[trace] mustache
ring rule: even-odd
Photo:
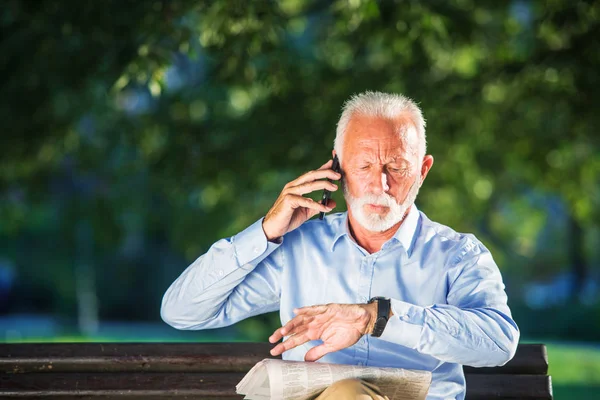
[[[347,189],[346,183],[344,177],[342,177],[341,182],[342,188],[344,195],[350,198],[361,206],[368,204],[390,207],[399,206],[403,206],[394,197],[387,193],[383,193],[379,195],[372,193],[367,193],[360,197],[355,197],[351,195]],[[409,189],[407,196],[409,196],[415,190],[415,186],[418,186],[419,182],[418,175],[417,177]]]
[[[366,204],[370,204],[390,207],[399,204],[394,197],[386,193],[383,193],[379,195],[372,193],[367,193],[360,197],[355,197],[351,195],[347,189],[347,186],[344,177],[342,177],[341,182],[342,189],[343,193],[354,201],[359,203],[361,206]]]
[[[355,200],[361,205],[370,204],[390,207],[390,206],[394,205],[398,205],[398,204],[393,197],[387,194],[376,195],[372,193],[368,193]]]

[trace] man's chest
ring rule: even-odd
[[[408,302],[412,304],[426,306],[436,303],[447,303],[448,279],[442,258],[422,257],[409,258],[400,248],[396,251],[382,252],[366,255],[356,251],[337,252],[317,257],[292,257],[293,262],[287,264],[282,279],[282,306],[287,304],[291,308],[317,304],[338,303],[366,303],[372,296],[384,296]]]

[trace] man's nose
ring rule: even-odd
[[[370,182],[369,186],[370,192],[376,195],[379,195],[388,191],[389,191],[388,180],[387,174],[383,171],[379,170],[371,174],[370,178]]]

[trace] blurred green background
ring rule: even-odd
[[[556,399],[600,399],[600,112],[600,2],[567,0],[453,1],[245,1],[5,0],[0,10],[0,232],[0,341],[142,341],[265,340],[279,322],[276,314],[263,315],[224,329],[194,332],[178,331],[160,321],[160,301],[169,284],[216,240],[234,235],[265,214],[286,183],[330,158],[340,108],[349,95],[366,90],[400,92],[417,100],[427,120],[428,152],[437,160],[416,202],[429,217],[462,232],[472,232],[491,249],[505,279],[511,308],[522,333],[522,342],[547,342]],[[344,211],[344,201],[337,192],[338,211]]]

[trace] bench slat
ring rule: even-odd
[[[552,400],[551,377],[542,375],[504,375],[472,374],[466,374],[467,395],[465,399],[470,400],[514,399],[529,399]]]
[[[157,399],[189,399],[193,398],[212,399],[241,399],[242,397],[235,394],[235,386],[243,377],[245,373],[145,373],[56,373],[0,374],[0,398],[34,398],[43,394],[46,399],[86,397],[100,398]],[[550,380],[549,376],[523,375],[498,375],[476,374],[467,376],[467,400],[512,399],[551,400]]]
[[[268,351],[274,346],[268,343],[29,343],[27,344],[0,344],[0,373],[61,372],[246,372],[259,361],[265,358],[272,358]],[[465,367],[465,374],[520,374],[547,375],[548,363],[545,345],[538,344],[520,344],[514,358],[504,366],[492,368],[479,368]]]
[[[97,398],[118,398],[122,397],[130,399],[183,398],[226,398],[239,399],[243,397],[235,394],[235,386],[243,377],[245,373],[147,373],[54,373],[4,374],[0,375],[0,398],[16,398],[42,396],[48,399],[70,397],[87,396]]]
[[[548,359],[546,346],[542,344],[519,344],[514,358],[503,366],[489,368],[485,367],[481,368],[477,368],[468,366],[463,367],[465,374],[514,374],[522,374],[545,375],[548,373]]]

